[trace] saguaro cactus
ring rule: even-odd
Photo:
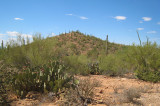
[[[108,53],[108,36],[107,34],[106,41],[106,56]]]

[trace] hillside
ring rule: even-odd
[[[33,67],[41,65],[47,63],[48,60],[52,58],[56,58],[57,59],[62,58],[68,56],[78,56],[82,55],[88,58],[97,59],[98,57],[99,56],[106,55],[106,41],[103,40],[90,35],[87,35],[82,33],[78,31],[71,31],[73,32],[61,34],[53,37],[50,37],[44,38],[38,33],[33,36],[33,40],[31,43],[29,39],[25,40],[22,37],[18,37],[17,40],[8,42],[9,46],[8,44],[6,51],[5,49],[5,54],[4,51],[0,54],[0,59],[5,60],[6,60],[7,64],[12,64],[17,66],[17,65],[21,67],[22,65],[26,65],[26,62],[30,62],[31,66]],[[124,48],[128,46],[109,42],[107,44],[108,50],[108,54],[112,54],[123,49]]]
[[[93,54],[97,55],[104,54],[106,49],[106,41],[100,39],[93,36],[87,35],[84,34],[78,31],[71,31],[73,32],[57,35],[59,36],[53,37],[58,40],[57,45],[56,43],[56,48],[63,48],[65,53],[65,55],[78,55],[83,54],[89,56]],[[124,48],[124,45],[108,42],[108,53],[113,53],[120,49],[122,49],[123,46]]]

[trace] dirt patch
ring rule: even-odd
[[[131,79],[116,77],[109,77],[101,75],[92,75],[90,76],[77,76],[77,78],[82,79],[88,78],[91,80],[95,80],[101,85],[99,86],[94,88],[94,94],[93,98],[96,102],[93,104],[88,105],[91,106],[107,106],[105,105],[112,106],[133,106],[142,105],[146,106],[150,105],[159,106],[160,104],[160,83],[153,83],[137,80],[139,79]],[[32,106],[36,105],[45,106],[55,106],[58,99],[55,99],[54,96],[43,96],[45,97],[41,97],[41,99],[37,99],[29,98],[31,99],[26,98],[26,99],[14,101],[10,104],[13,106]]]

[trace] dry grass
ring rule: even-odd
[[[107,106],[120,104],[123,105],[125,104],[132,105],[130,104],[135,105],[141,105],[141,106],[143,105],[141,101],[138,100],[138,98],[140,98],[142,93],[149,93],[150,90],[153,89],[153,86],[145,85],[142,87],[132,87],[128,89],[125,89],[124,86],[114,86],[113,88],[114,94],[113,92],[112,98],[105,100],[105,103]],[[123,92],[120,92],[121,91]]]
[[[62,100],[59,101],[55,104],[58,104],[64,106],[85,106],[94,102],[93,98],[94,94],[93,92],[95,87],[99,86],[100,84],[96,81],[91,80],[88,78],[86,79],[82,79],[80,80],[78,85],[77,85],[73,88],[68,89],[67,91],[63,96]]]
[[[142,94],[143,89],[139,87],[140,88],[138,88],[132,87],[134,88],[130,88],[126,90],[125,89],[123,94],[127,101],[125,102],[130,103],[131,103],[139,105],[143,105],[142,104],[141,102],[136,100],[137,99],[141,97],[141,92]]]
[[[125,88],[122,86],[114,86],[113,89],[115,94],[117,94],[119,91],[120,90]]]

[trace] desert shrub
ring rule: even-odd
[[[99,62],[97,61],[93,61],[88,63],[88,68],[89,74],[95,75],[99,75],[103,73],[102,72],[99,67]]]
[[[2,82],[2,77],[4,76],[0,75],[0,105],[6,105],[7,103],[7,95],[5,86],[3,80]]]
[[[93,59],[94,59],[94,60],[98,58],[99,52],[97,48],[95,46],[93,49],[87,52],[87,54],[88,58]]]
[[[11,67],[4,64],[4,61],[1,60],[0,63],[0,105],[4,105],[5,106],[9,104],[8,98],[7,94],[10,89],[9,84],[9,83],[11,80],[11,78],[14,72],[16,72],[16,69]]]
[[[7,96],[5,88],[3,83],[1,79],[0,80],[0,105],[6,105],[7,103]],[[0,77],[2,77],[1,75]]]
[[[28,39],[27,41],[27,45],[26,46],[25,39],[19,35],[17,39],[18,40],[10,40],[7,44],[7,48],[4,50],[5,52],[2,59],[5,60],[5,63],[10,64],[11,64],[17,67],[22,68],[22,66],[26,65],[26,63],[30,62],[30,65],[33,67],[41,65],[47,63],[47,62],[53,55],[53,53],[52,46],[56,44],[56,41],[54,39],[50,38],[49,39],[47,38],[44,40],[41,36],[40,34],[37,34],[32,37],[33,41],[31,42],[30,43]]]
[[[4,80],[5,82],[4,78],[5,78],[3,67],[3,65],[0,65],[0,105],[6,105],[7,103],[7,95],[5,83]],[[1,62],[0,62],[1,64],[3,63]]]
[[[135,73],[136,77],[142,80],[154,82],[156,82],[160,81],[160,55],[159,51],[160,53],[160,50],[159,46],[155,43],[147,42],[145,43],[141,44],[143,45],[137,46],[133,45],[132,49],[130,51],[130,55],[129,53],[130,59],[130,63],[134,64],[135,69]]]
[[[21,97],[24,97],[29,91],[33,91],[46,92],[51,91],[56,93],[64,88],[68,86],[68,82],[71,80],[71,76],[67,75],[66,71],[65,73],[67,67],[64,66],[61,62],[57,61],[50,60],[49,63],[42,66],[36,67],[35,68],[23,67],[23,69],[17,73],[14,74],[11,82],[11,86],[13,91]]]
[[[106,56],[100,56],[99,59],[100,63],[99,64],[100,70],[102,70],[102,73],[106,75],[113,76],[120,76],[126,73],[128,69],[127,68],[127,64],[125,58],[126,60],[125,56],[123,56],[120,54],[110,54]]]
[[[124,91],[124,96],[126,97],[127,101],[126,102],[130,103],[130,102],[138,105],[142,105],[142,103],[134,99],[139,98],[140,98],[142,92],[141,89],[137,88],[130,88]]]
[[[69,67],[68,72],[72,74],[76,74],[87,75],[89,74],[87,64],[87,57],[82,55],[80,56],[75,55],[71,56],[67,56],[63,58],[63,60],[65,64],[65,65]]]
[[[100,83],[94,80],[94,81],[89,79],[89,78],[85,79],[75,79],[73,83],[73,87],[66,91],[65,93],[63,103],[65,100],[65,103],[69,103],[69,105],[76,106],[87,106],[87,105],[92,103],[94,100],[93,101],[94,92],[93,92],[95,88],[95,87],[100,86]]]
[[[0,59],[1,61],[5,53],[6,48],[4,47],[3,40],[2,41],[0,48]]]
[[[63,58],[64,63],[69,67],[69,70],[68,71],[73,74],[87,75],[90,74],[96,75],[101,74],[101,70],[99,68],[99,62],[97,61],[91,60],[87,58],[88,57],[84,55],[76,56],[78,55],[75,55],[71,56],[67,56]]]

